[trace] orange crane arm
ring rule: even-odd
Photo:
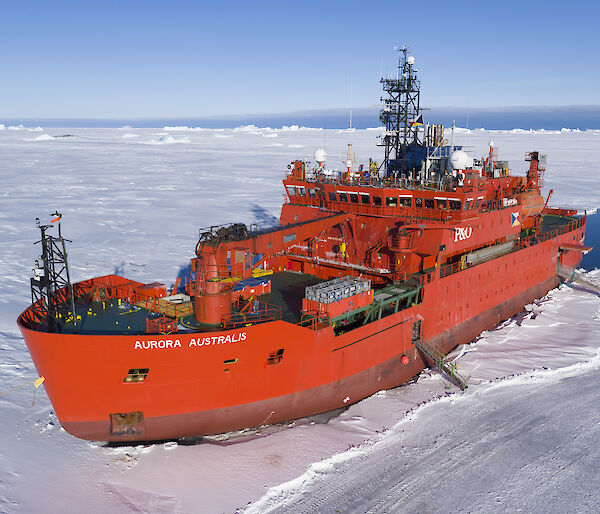
[[[205,233],[197,247],[197,258],[196,267],[197,271],[205,273],[207,278],[219,278],[227,266],[227,252],[248,252],[254,256],[260,254],[266,257],[272,256],[282,252],[288,248],[338,224],[350,219],[353,214],[345,213],[328,213],[330,214],[320,218],[278,227],[261,231],[248,232],[241,236],[237,234],[228,235],[226,231],[210,233]],[[241,276],[247,276],[251,275],[251,269],[245,269]],[[237,228],[241,227],[246,228],[238,224]]]

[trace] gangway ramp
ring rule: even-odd
[[[462,390],[465,390],[468,386],[467,381],[468,379],[460,375],[457,370],[457,366],[455,363],[446,361],[443,353],[433,345],[426,343],[421,339],[413,341],[415,345],[427,359],[428,361],[437,366],[437,368],[440,373],[445,372],[449,377],[451,382]]]
[[[559,265],[557,269],[557,273],[559,277],[563,278],[567,282],[572,282],[580,285],[590,291],[595,293],[600,294],[600,285],[597,284],[588,279],[586,275],[580,272],[573,268],[565,266]]]

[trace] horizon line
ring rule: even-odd
[[[5,121],[24,120],[143,120],[174,119],[187,120],[202,119],[217,119],[240,118],[259,116],[285,116],[303,114],[312,114],[332,112],[339,113],[344,113],[352,111],[363,111],[376,112],[380,110],[376,105],[367,107],[352,107],[317,108],[272,112],[261,112],[226,114],[194,115],[176,115],[172,114],[162,115],[132,116],[28,116],[21,117],[10,116],[4,117]],[[421,110],[430,111],[459,111],[464,114],[471,112],[510,112],[514,110],[557,111],[579,109],[600,109],[600,104],[568,104],[564,105],[513,105],[489,107],[441,106],[425,107]],[[3,117],[0,114],[0,125]]]

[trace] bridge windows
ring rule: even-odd
[[[415,206],[419,208],[421,208],[423,205],[423,199],[421,198],[415,198]]]
[[[411,207],[412,203],[412,197],[408,195],[404,196],[405,195],[400,195],[399,198],[399,205],[403,207]]]
[[[347,194],[346,192],[338,192],[340,202],[346,202],[348,201]]]
[[[294,187],[295,186],[286,186],[287,191],[289,196],[294,196],[296,195],[296,191]]]
[[[386,197],[386,206],[392,207],[396,207],[398,202],[396,197]]]
[[[368,193],[359,193],[361,198],[361,203],[364,204],[369,205],[370,203],[370,198]]]
[[[435,205],[433,199],[424,199],[425,208],[432,209],[433,209]]]
[[[303,186],[299,186],[298,188],[297,186],[298,195],[303,197],[306,196],[306,192],[304,187]]]
[[[308,189],[308,196],[312,198],[314,198],[316,197],[316,193],[315,189]]]
[[[453,199],[449,200],[449,206],[450,210],[460,210],[461,208],[461,202],[458,200],[451,200]]]
[[[336,202],[337,200],[336,193],[331,191],[327,193],[329,194],[328,195],[329,201]]]
[[[358,203],[358,193],[356,193],[350,192],[349,195],[351,203]]]
[[[447,200],[442,198],[436,198],[436,203],[437,209],[447,209]]]
[[[467,198],[464,205],[464,209],[462,210],[466,211],[469,210],[470,207],[473,200],[473,198]]]
[[[373,205],[376,206],[380,206],[382,205],[382,201],[380,196],[373,196]]]

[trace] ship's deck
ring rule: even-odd
[[[261,301],[281,307],[282,311],[282,320],[294,323],[299,323],[301,315],[302,301],[305,295],[305,287],[313,285],[325,281],[314,276],[296,272],[285,271],[272,275],[271,289],[271,293],[261,296]]]
[[[563,226],[568,224],[576,218],[569,216],[563,216],[547,214],[542,217],[541,233],[545,233],[550,232]]]
[[[305,297],[305,288],[324,281],[315,276],[291,271],[284,271],[266,276],[271,282],[271,292],[260,296],[258,299],[262,303],[279,307],[281,310],[281,320],[293,323],[298,323],[301,318],[302,299]],[[222,330],[222,328],[209,325],[204,325],[196,322],[193,316],[189,316],[181,320],[182,325],[188,330],[203,331],[213,331]]]
[[[103,302],[78,301],[76,306],[77,322],[77,333],[95,335],[146,334],[146,320],[156,315],[151,311],[143,307],[129,305],[116,299],[110,299]],[[259,297],[260,302],[276,306],[281,309],[281,319],[293,323],[299,323],[301,316],[302,299],[305,295],[305,287],[324,281],[315,276],[289,271],[284,271],[268,276],[271,281],[271,292]],[[222,327],[197,323],[193,316],[188,316],[180,319],[180,331],[213,332],[223,330]],[[63,328],[63,333],[73,333],[73,323],[67,323]]]
[[[76,312],[82,317],[78,322],[77,332],[84,334],[108,334],[112,335],[123,334],[138,334],[145,333],[146,329],[146,319],[151,313],[147,309],[122,303],[115,299],[104,302],[91,302],[88,306],[80,305],[76,306]]]

